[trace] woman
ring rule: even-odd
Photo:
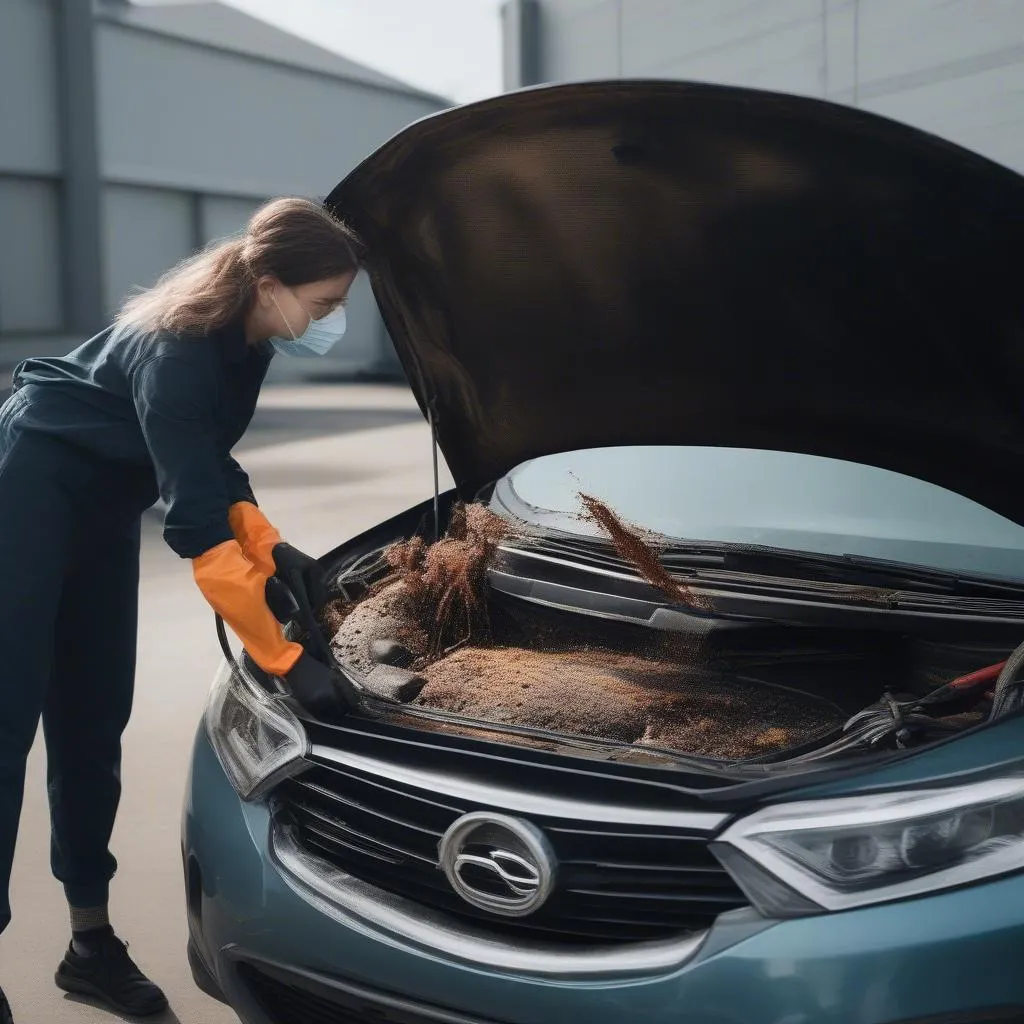
[[[53,874],[66,887],[73,938],[55,979],[64,990],[88,994],[129,1015],[161,1012],[167,1000],[134,964],[109,925],[106,894],[117,864],[107,848],[119,799],[120,738],[129,716],[133,692],[141,515],[160,495],[166,504],[163,538],[179,556],[192,560],[195,582],[263,670],[325,693],[324,670],[284,636],[264,597],[268,577],[285,576],[317,605],[323,598],[317,561],[286,545],[257,507],[246,474],[229,454],[249,424],[273,352],[294,356],[322,355],[343,336],[344,304],[359,263],[354,234],[314,202],[279,198],[256,212],[243,236],[209,248],[127,303],[113,326],[65,357],[29,359],[14,371],[14,392],[0,412],[0,637],[5,660],[0,712],[0,932],[10,920],[8,889],[28,755],[41,715],[47,747]],[[0,1024],[12,1019],[0,992]]]

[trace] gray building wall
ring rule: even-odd
[[[538,15],[535,81],[564,81],[614,77],[663,78],[718,82],[820,97],[873,111],[939,135],[1024,172],[1024,106],[1019,102],[1024,85],[1024,3],[1019,0],[512,0],[505,12],[506,25],[519,23],[514,11],[534,6]],[[513,41],[506,30],[506,86],[534,84],[518,71],[531,62],[511,51]]]
[[[129,292],[150,284],[170,267],[206,243],[238,232],[261,202],[280,193],[322,197],[365,156],[408,123],[442,107],[446,103],[292,38],[227,7],[201,3],[154,9],[94,0],[0,0],[0,365],[36,352],[59,350],[87,333],[80,321],[91,318],[87,330],[97,330]],[[368,285],[359,280],[351,298],[348,337],[323,361],[275,361],[275,377],[304,372],[340,374],[397,367]],[[92,129],[85,146],[66,132],[75,103],[92,103]],[[84,282],[95,292],[94,316],[76,316],[67,295]],[[64,58],[68,44],[91,81],[69,85]],[[93,12],[71,42],[67,10]],[[82,210],[96,214],[90,237],[74,237],[68,226],[90,226]],[[73,246],[94,256],[70,261]],[[91,192],[71,187],[88,182],[93,171]]]
[[[3,0],[0,31],[0,333],[34,333],[58,330],[63,320],[58,209],[62,164],[60,151],[55,11],[46,0]]]

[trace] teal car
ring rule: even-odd
[[[578,84],[521,91],[436,115],[408,127],[353,171],[326,200],[367,241],[374,292],[413,390],[457,485],[323,556],[337,595],[356,602],[374,592],[385,548],[397,541],[442,535],[458,502],[481,503],[510,527],[486,568],[487,600],[496,619],[560,652],[562,673],[541,680],[552,713],[539,725],[513,700],[476,714],[471,685],[462,712],[376,685],[374,672],[336,646],[327,655],[350,701],[334,715],[315,715],[242,655],[220,669],[195,741],[182,830],[190,961],[197,984],[251,1024],[622,1024],[988,1024],[1024,1020],[1024,427],[1019,381],[1024,380],[1024,178],[908,126],[820,101],[727,87],[650,81]],[[572,658],[618,657],[615,681],[679,713],[675,731],[622,719],[606,730],[604,696],[587,703]],[[581,514],[581,494],[613,512],[658,560],[646,571],[601,520]],[[679,662],[670,683],[620,668],[638,650],[656,648]],[[768,739],[738,753],[748,708]],[[708,695],[702,704],[675,705],[674,679]],[[317,627],[294,622],[291,636],[318,645]]]

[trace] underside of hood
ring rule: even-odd
[[[734,88],[678,83],[616,81],[531,89],[438,114],[408,127],[353,171],[326,201],[362,235],[370,250],[369,271],[383,316],[422,409],[434,416],[439,444],[464,495],[534,456],[600,446],[655,444],[727,446],[801,452],[884,467],[947,487],[1024,522],[1024,281],[1024,178],[963,149],[895,122],[821,101]]]

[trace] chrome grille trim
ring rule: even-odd
[[[707,931],[670,939],[616,946],[568,949],[553,943],[502,941],[484,929],[454,922],[445,915],[379,889],[347,874],[297,845],[286,824],[273,819],[270,834],[270,853],[284,881],[300,898],[344,926],[390,946],[440,955],[451,961],[510,974],[562,981],[625,978],[667,974],[680,969],[696,955],[707,938]]]
[[[606,824],[610,822],[624,826],[684,829],[713,836],[730,820],[728,814],[707,811],[671,810],[632,807],[620,804],[595,803],[513,789],[476,781],[466,776],[420,768],[412,769],[391,762],[315,744],[310,751],[310,757],[325,764],[336,764],[404,785],[424,793],[444,794],[456,800],[479,805],[501,812]]]

